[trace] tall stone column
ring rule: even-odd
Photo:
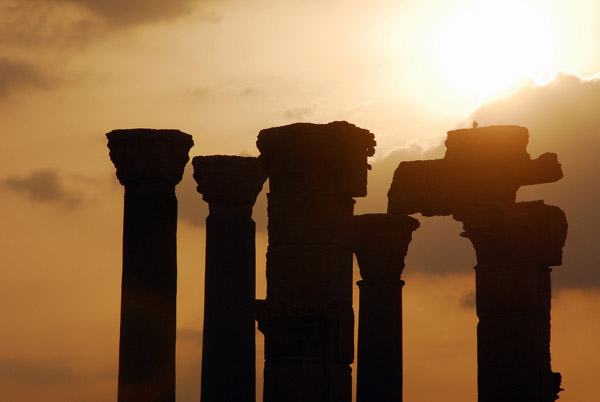
[[[262,130],[258,137],[257,145],[269,176],[268,215],[269,246],[267,256],[267,298],[256,306],[259,328],[265,336],[264,402],[334,401],[347,402],[351,400],[351,371],[350,364],[353,360],[352,259],[351,237],[354,196],[366,196],[367,157],[373,155],[375,142],[372,133],[345,122],[322,124],[302,123]]]
[[[517,203],[509,207],[478,211],[463,211],[455,214],[455,218],[463,221],[465,231],[462,235],[472,241],[477,256],[476,277],[476,303],[479,320],[477,349],[479,402],[552,402],[557,399],[561,380],[560,374],[552,372],[550,358],[550,319],[551,293],[550,266],[560,265],[562,261],[562,248],[566,240],[567,223],[564,213],[557,207],[546,205],[542,201]]]
[[[188,152],[193,145],[192,136],[176,130],[133,129],[129,130],[115,130],[107,134],[110,157],[117,169],[117,177],[125,189],[123,243],[123,265],[119,365],[118,402],[175,402],[176,290],[177,284],[176,238],[177,218],[177,200],[175,194],[175,185],[181,180],[185,166],[189,159]]]
[[[357,364],[357,402],[401,402],[403,389],[402,312],[402,289],[404,285],[401,275],[404,268],[404,261],[413,232],[419,227],[419,221],[406,215],[368,214],[354,217],[354,236],[353,247],[359,266],[362,279],[357,283],[360,289]]]
[[[252,219],[252,208],[266,178],[266,172],[257,158],[233,156],[201,156],[193,158],[194,176],[198,184],[198,190],[209,205],[209,215],[206,220],[205,300],[204,313],[201,401],[206,402],[255,402],[255,326],[254,306],[255,296],[255,223]]]

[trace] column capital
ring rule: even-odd
[[[353,197],[366,195],[367,171],[370,167],[367,162],[367,157],[373,156],[376,143],[371,132],[344,121],[338,121],[325,124],[299,123],[261,130],[258,136],[257,145],[269,175],[271,191],[283,193],[314,192],[343,194]]]
[[[242,207],[250,211],[267,178],[266,172],[260,160],[255,157],[216,155],[212,156],[198,156],[193,158],[192,163],[194,170],[194,178],[198,184],[197,189],[203,196],[203,200],[209,203],[212,214],[215,208],[231,208]]]
[[[465,209],[454,213],[454,219],[463,222],[464,231],[461,236],[470,239],[476,252],[478,265],[498,265],[532,263],[550,266],[562,265],[562,249],[565,243],[568,225],[564,212],[559,207],[547,205],[542,201],[533,201],[517,203],[506,207]]]
[[[117,177],[122,185],[126,185],[138,181],[146,179],[155,179],[165,181],[175,185],[181,181],[185,166],[189,160],[188,152],[193,145],[192,136],[175,129],[139,129],[122,129],[114,130],[106,134],[110,151],[110,157],[117,170]]]
[[[412,236],[412,232],[420,226],[419,221],[406,215],[376,214],[366,214],[353,217],[353,249],[358,261],[361,276],[365,281],[378,280],[376,281],[400,279],[404,266],[404,261]]]

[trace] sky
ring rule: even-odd
[[[258,156],[255,140],[260,129],[303,121],[318,123],[345,120],[374,132],[377,144],[366,198],[357,200],[355,213],[385,212],[392,173],[401,160],[443,158],[446,131],[478,125],[515,124],[529,127],[529,152],[534,158],[545,152],[556,152],[565,176],[560,182],[521,188],[518,200],[541,199],[564,210],[570,225],[562,266],[553,268],[552,367],[563,374],[562,402],[594,402],[600,363],[600,187],[598,182],[600,139],[600,5],[597,1],[385,0],[258,0],[251,2],[236,0],[0,0],[0,193],[2,198],[0,256],[3,278],[0,284],[0,400],[13,401],[107,402],[116,400],[120,292],[123,192],[108,156],[105,133],[117,128],[176,128],[193,135],[195,144],[189,155],[229,154]],[[474,253],[469,241],[458,236],[462,225],[448,217],[417,217],[422,225],[413,235],[404,270],[404,395],[407,402],[476,400],[476,317],[474,307]],[[203,302],[204,220],[209,210],[197,192],[189,166],[177,190],[179,200],[177,402],[199,401]],[[257,298],[265,297],[266,185],[253,210],[257,226]],[[257,368],[261,384],[262,337],[257,333]]]

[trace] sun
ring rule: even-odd
[[[459,11],[454,17],[450,17],[447,24],[442,26],[438,32],[437,49],[438,66],[452,83],[461,89],[479,97],[485,97],[499,92],[520,80],[525,79],[541,80],[551,55],[551,46],[552,40],[542,14],[524,2],[498,1],[477,2],[473,7]]]

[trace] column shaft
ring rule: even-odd
[[[358,342],[357,361],[357,402],[401,402],[403,386],[402,319],[402,289],[405,282],[399,279],[391,280],[386,282],[362,280],[357,283],[360,289]]]
[[[206,221],[206,252],[204,317],[201,401],[206,402],[225,402],[229,401],[250,402],[255,400],[255,325],[254,310],[255,288],[255,223],[250,217],[209,215]]]
[[[175,361],[177,269],[176,254],[177,202],[173,185],[161,182],[147,181],[126,186],[125,195],[124,226],[123,235],[123,267],[122,286],[118,400],[122,402],[137,401],[175,402]]]

